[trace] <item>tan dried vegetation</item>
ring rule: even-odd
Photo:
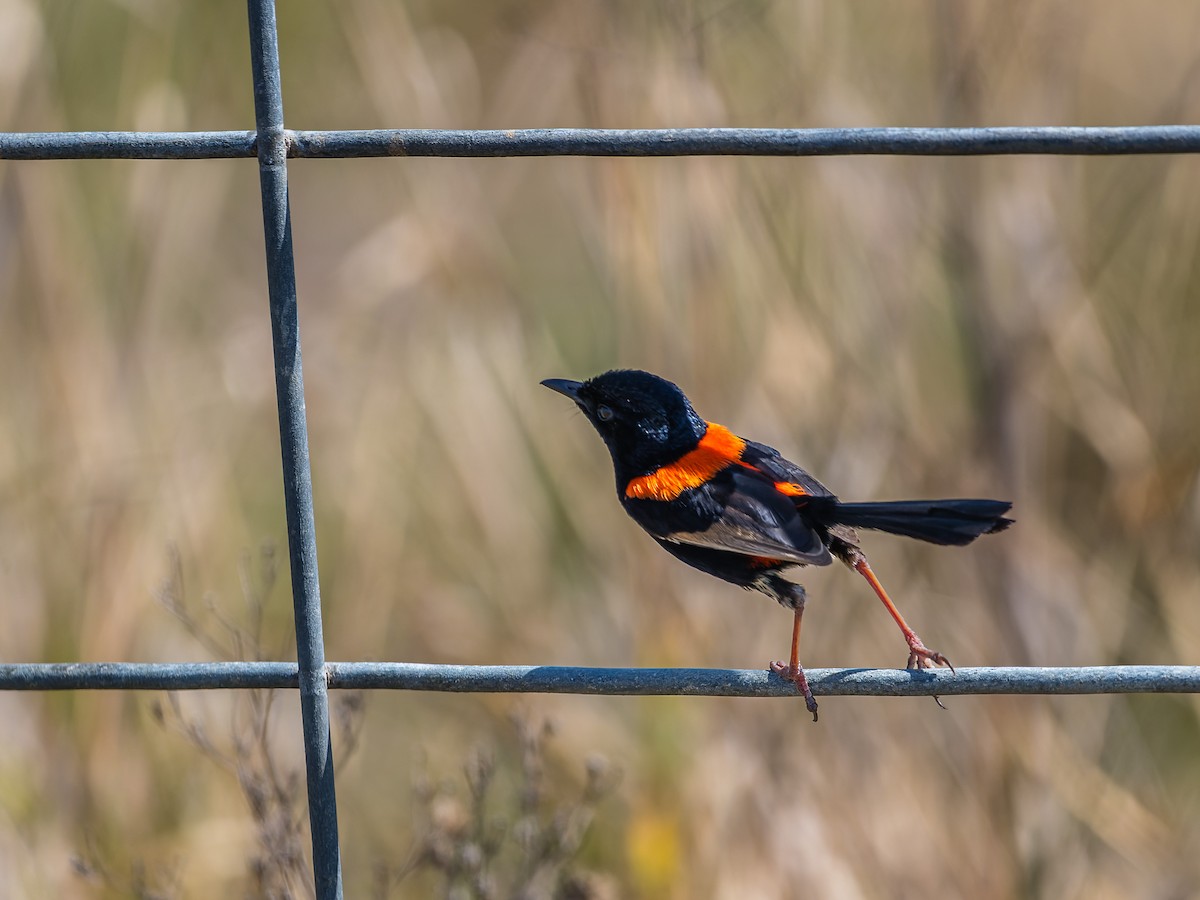
[[[329,659],[755,668],[785,652],[787,613],[669,560],[619,511],[604,452],[585,422],[537,383],[629,364],[673,377],[709,417],[781,448],[848,498],[991,494],[1015,500],[1016,528],[962,552],[871,539],[874,565],[921,634],[959,664],[1195,663],[1200,645],[1200,303],[1200,165],[1194,157],[298,161],[290,169]],[[598,753],[624,774],[588,807],[588,833],[569,849],[582,897],[1182,897],[1200,894],[1200,710],[1194,697],[967,698],[933,701],[829,698],[815,727],[795,701],[367,694],[338,783],[348,896],[467,896],[432,870],[401,878],[414,847],[455,830],[436,816],[470,814],[470,747],[494,746],[497,815],[518,816],[523,768],[508,716],[556,722],[556,738],[541,748],[543,816],[589,791],[583,761]],[[0,163],[0,660],[205,660],[257,628],[254,647],[290,655],[286,567],[257,620],[243,609],[242,556],[284,535],[256,166],[249,161]],[[1199,8],[1187,2],[495,2],[319,0],[280,4],[286,119],[293,128],[1144,124],[1200,121]],[[245,896],[262,887],[264,827],[293,840],[292,824],[253,807],[263,790],[284,804],[302,762],[295,700],[214,693],[175,699],[118,693],[0,695],[0,896]],[[0,112],[6,131],[250,129],[253,122],[244,5],[230,2],[0,3]],[[904,651],[883,609],[847,571],[813,572],[803,660],[810,666],[900,666]],[[160,602],[174,546],[196,619],[189,629]],[[306,892],[299,877],[273,882],[277,897]]]

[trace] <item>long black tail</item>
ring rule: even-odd
[[[827,522],[902,535],[941,545],[967,545],[980,535],[1002,531],[1014,522],[1002,515],[1012,507],[1010,502],[984,499],[946,499],[940,500],[850,503],[835,502],[828,510],[822,510],[822,518]]]

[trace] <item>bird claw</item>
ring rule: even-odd
[[[955,673],[954,667],[942,653],[931,650],[925,646],[918,636],[914,634],[907,639],[910,647],[910,652],[906,669],[921,671],[928,669],[931,665],[947,666],[951,672]],[[938,695],[932,695],[935,702],[941,709],[947,709]]]
[[[802,667],[793,667],[789,664],[781,661],[771,661],[769,670],[784,679],[792,682],[797,690],[804,698],[807,710],[812,714],[814,723],[818,720],[818,706],[810,688]]]
[[[910,650],[906,668],[910,670],[923,670],[935,665],[948,667],[953,674],[956,670],[945,655],[939,652],[933,651],[926,647],[918,636],[914,634],[907,638]]]

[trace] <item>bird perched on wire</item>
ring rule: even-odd
[[[1004,516],[1012,504],[999,500],[965,499],[845,503],[799,466],[770,447],[738,436],[725,427],[701,418],[675,383],[639,370],[613,370],[583,382],[549,378],[541,384],[572,399],[602,437],[612,457],[618,495],[627,513],[669,553],[699,570],[742,587],[760,591],[794,612],[790,662],[772,662],[771,670],[793,682],[816,722],[818,708],[798,658],[801,620],[806,598],[805,588],[781,575],[792,566],[829,565],[835,556],[866,579],[902,631],[909,649],[907,668],[926,668],[934,664],[952,667],[944,654],[929,649],[907,623],[876,577],[860,547],[856,528],[872,529],[944,545],[966,545],[981,535],[1002,531],[1013,522]]]

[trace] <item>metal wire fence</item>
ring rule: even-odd
[[[763,670],[669,669],[544,666],[496,666],[366,662],[328,663],[324,668],[329,689],[383,689],[449,692],[543,693],[642,696],[687,695],[693,696],[796,697],[794,685]],[[821,696],[934,696],[1003,694],[1200,693],[1200,666],[1164,666],[1130,665],[1085,667],[980,667],[955,670],[859,669],[805,669],[811,688]],[[85,663],[0,665],[0,688],[11,690],[135,690],[296,689],[299,683],[297,664],[282,662],[221,662],[213,663]]]
[[[391,663],[325,662],[287,178],[287,158],[592,156],[617,157],[712,155],[802,156],[841,155],[1163,154],[1200,152],[1200,126],[952,128],[599,130],[595,129],[291,131],[284,128],[274,0],[248,0],[256,123],[255,131],[175,133],[89,132],[0,135],[0,158],[9,160],[258,158],[259,164],[298,661],[179,664],[93,663],[0,665],[0,690],[182,690],[276,688],[300,691],[317,897],[342,897],[342,878],[329,723],[328,689],[388,689],[457,692],[527,692],[583,694],[796,697],[793,685],[765,671],[690,669],[618,669],[539,666],[468,666]],[[807,673],[817,695],[914,696],[992,694],[1200,693],[1200,666],[1111,666],[1066,668],[965,668],[956,672],[814,668]]]

